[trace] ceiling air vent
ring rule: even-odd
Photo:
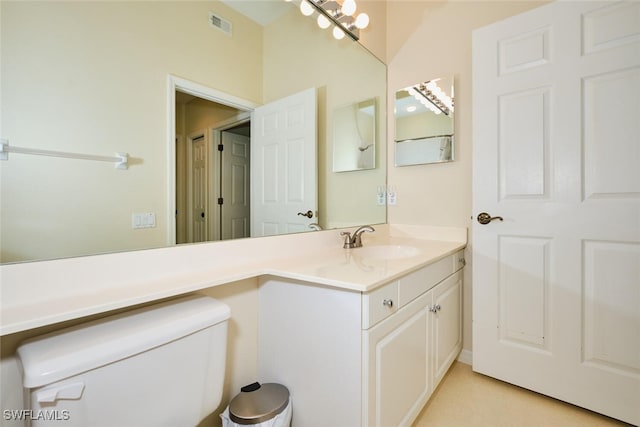
[[[211,12],[209,14],[209,23],[214,27],[224,32],[225,34],[230,35],[232,34],[232,23],[229,21]]]

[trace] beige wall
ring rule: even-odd
[[[0,164],[2,204],[1,209],[2,249],[0,262],[46,258],[161,246],[167,244],[167,75],[172,74],[257,103],[262,102],[262,27],[218,2],[10,2],[1,2],[2,76],[2,127],[0,134],[14,146],[111,156],[116,152],[128,152],[133,159],[128,171],[115,170],[111,163],[10,154],[10,160]],[[155,212],[157,228],[132,230],[130,217],[133,212]],[[234,23],[234,36],[230,37],[208,24],[209,11],[217,12]],[[72,237],[63,224],[76,224]],[[228,65],[228,58],[233,58],[234,67]]]
[[[387,26],[387,18],[388,0],[357,0],[358,9],[356,15],[361,12],[367,13],[370,18],[370,23],[368,27],[360,31],[360,38],[359,42],[378,58],[386,64],[388,63],[387,52],[388,43]]]
[[[543,4],[545,2],[512,1],[414,1],[389,0],[387,7],[387,46],[389,99],[393,99],[396,90],[424,80],[451,75],[455,75],[456,115],[455,132],[456,138],[455,161],[450,163],[403,167],[393,167],[393,144],[389,143],[388,181],[397,191],[398,204],[388,208],[388,221],[392,223],[471,227],[472,173],[471,108],[471,54],[472,30]],[[471,293],[473,284],[471,274],[471,255],[468,247],[466,257],[469,262],[465,271],[463,345],[465,349],[472,350]],[[393,142],[394,126],[391,119],[389,125],[388,140]],[[393,118],[393,105],[389,104],[389,117]]]
[[[240,112],[238,109],[198,98],[196,98],[185,105],[186,109],[185,112],[185,130],[184,134],[187,135],[205,130],[218,123],[237,117]]]

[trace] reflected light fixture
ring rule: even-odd
[[[302,0],[300,4],[300,9],[301,13],[305,16],[309,16],[313,14],[314,10],[314,9],[308,1],[304,0]]]
[[[443,113],[448,116],[454,111],[454,100],[446,94],[437,84],[435,80],[431,80],[418,85],[406,88],[409,93],[424,106],[437,114]]]
[[[355,41],[359,40],[359,30],[366,28],[369,24],[369,16],[365,13],[360,13],[355,17],[357,6],[355,0],[301,0],[300,5],[300,10],[304,16],[311,16],[314,12],[318,13],[317,22],[320,28],[325,29],[334,24],[333,35],[338,40],[343,38],[347,35]]]
[[[318,25],[321,29],[325,29],[329,27],[331,24],[331,22],[326,16],[322,15],[318,15],[317,21]]]

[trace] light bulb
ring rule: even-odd
[[[355,0],[345,0],[343,4],[342,3],[341,11],[344,15],[351,16],[355,13],[356,9],[356,4]]]
[[[324,16],[325,15],[320,14],[319,16],[318,14],[317,22],[318,26],[322,29],[325,29],[329,27],[331,23],[330,23],[329,19]]]
[[[334,27],[333,32],[333,37],[338,40],[344,38],[345,34],[343,30],[342,30],[338,27]]]
[[[314,9],[313,8],[306,0],[303,0],[300,4],[300,10],[302,14],[306,16],[311,16],[309,15],[313,14]]]
[[[362,29],[366,28],[368,26],[369,22],[369,16],[365,13],[360,13],[357,17],[355,21],[355,24],[357,28]]]

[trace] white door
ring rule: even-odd
[[[204,136],[200,136],[191,140],[191,189],[190,193],[191,205],[191,214],[192,218],[191,225],[191,238],[190,243],[208,241],[208,223],[207,219],[208,211],[208,177],[207,142]]]
[[[485,225],[473,222],[473,370],[636,424],[640,422],[640,2],[556,2],[473,32],[473,199],[474,215],[484,212],[501,217]]]
[[[221,203],[221,240],[249,237],[250,215],[250,193],[249,189],[250,177],[250,137],[223,131],[221,133],[222,153]]]
[[[317,190],[316,141],[317,137],[316,114],[316,89],[312,88],[257,108],[253,111],[251,130],[252,145],[251,154],[251,236],[263,236],[305,231],[310,231],[309,226],[315,219],[317,208]],[[310,217],[302,215],[308,212]]]

